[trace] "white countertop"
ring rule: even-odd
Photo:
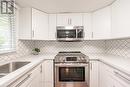
[[[4,62],[0,62],[0,65],[7,64],[8,63],[17,61],[18,62],[23,61],[27,61],[32,62],[16,70],[1,78],[0,79],[0,87],[7,87],[8,85],[16,80],[22,76],[33,68],[41,63],[46,59],[54,59],[55,55],[55,54],[52,55],[44,55],[46,56],[42,55],[32,55],[20,58],[19,58],[15,60],[8,61]]]
[[[44,60],[49,59],[55,59],[53,58],[57,55],[55,54],[46,54],[44,55],[32,55],[20,58],[16,60],[8,61],[4,62],[0,62],[0,65],[3,64],[10,62],[17,61],[30,61],[31,63],[26,65],[15,71],[9,74],[8,75],[1,78],[0,79],[0,87],[5,87],[14,81],[18,78],[20,77],[29,71],[34,67],[43,62]],[[100,60],[100,61],[110,65],[111,66],[129,75],[130,77],[130,58],[126,58],[112,55],[95,54],[87,54],[85,55],[89,56],[90,60]]]
[[[99,54],[101,55],[97,54],[93,54],[95,55],[89,54],[88,55],[90,59],[91,60],[95,60],[95,59],[107,64],[125,73],[130,76],[130,58],[126,58],[118,56],[105,54]]]

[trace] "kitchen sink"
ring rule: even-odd
[[[28,62],[23,62],[19,61],[21,62],[13,62],[5,64],[0,66],[0,78],[18,69],[30,63],[31,62],[26,61]]]

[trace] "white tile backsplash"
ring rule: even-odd
[[[0,54],[0,61],[3,61],[15,59],[17,58],[31,54],[32,51],[31,51],[34,46],[34,41],[19,41],[21,40],[17,41],[16,50],[16,52],[7,53],[3,54]]]
[[[95,54],[100,53],[98,54],[104,53],[116,55],[124,57],[130,57],[130,39],[125,39],[121,40],[115,40],[99,41],[91,41],[75,42],[65,42],[49,41],[23,41],[19,40],[17,43],[17,48],[16,52],[9,53],[5,54],[1,54],[0,57],[0,61],[4,61],[18,58],[23,56],[30,55],[32,51],[33,48],[36,47],[40,48],[41,50],[41,54],[49,54],[58,53],[60,51],[80,51],[87,54],[88,53],[97,53]]]
[[[58,53],[60,51],[80,51],[84,53],[104,53],[105,51],[105,41],[90,41],[76,42],[64,42],[50,41],[35,41],[35,47],[37,47],[41,49],[41,54],[44,53],[42,54],[48,53],[46,54],[51,53]]]
[[[121,40],[110,40],[106,41],[106,49],[105,49],[107,54],[111,54],[120,56],[125,57],[130,57],[130,39],[123,39]]]

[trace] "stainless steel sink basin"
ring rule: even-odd
[[[12,62],[12,71],[14,71],[30,63],[31,62]]]
[[[30,63],[31,62],[10,62],[12,63],[8,63],[0,66],[0,78],[18,69]]]

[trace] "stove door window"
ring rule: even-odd
[[[59,67],[59,81],[62,82],[84,82],[85,80],[85,67]]]

